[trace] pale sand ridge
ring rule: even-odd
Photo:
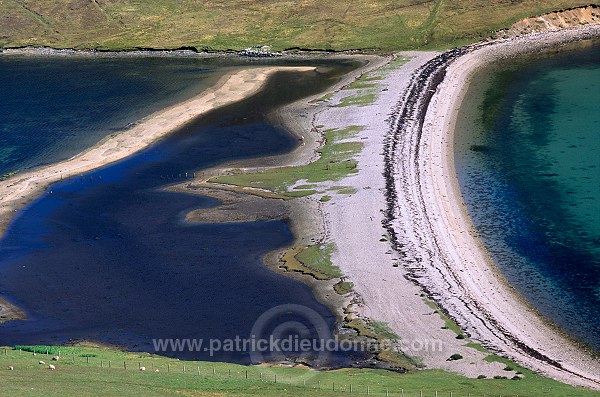
[[[314,125],[322,125],[323,130],[331,128],[344,128],[350,125],[359,125],[365,127],[354,140],[362,142],[364,146],[358,157],[359,173],[338,182],[331,182],[324,187],[348,185],[358,189],[353,195],[332,195],[330,202],[319,203],[326,222],[326,235],[337,245],[332,260],[354,284],[353,310],[360,315],[373,320],[386,322],[402,341],[402,351],[409,356],[418,358],[426,368],[440,368],[473,377],[480,375],[491,377],[498,375],[513,376],[515,372],[503,371],[504,365],[484,361],[486,354],[465,346],[466,341],[457,339],[455,332],[444,328],[444,320],[426,304],[419,287],[404,277],[408,274],[402,266],[394,267],[399,261],[399,255],[391,250],[390,243],[381,240],[386,231],[383,226],[384,218],[386,183],[383,174],[385,165],[383,149],[389,126],[388,116],[396,111],[396,105],[408,86],[415,71],[440,53],[434,52],[412,52],[398,54],[410,59],[406,64],[384,73],[377,70],[376,75],[383,77],[378,83],[378,99],[372,104],[364,106],[330,107],[317,115]],[[334,104],[354,91],[341,91],[330,100]],[[465,359],[456,361],[446,361],[453,354],[461,354]]]
[[[265,83],[270,75],[278,71],[313,71],[315,67],[257,67],[237,71],[223,77],[215,86],[188,100],[150,115],[131,128],[121,133],[108,137],[93,147],[65,161],[47,166],[24,173],[15,175],[0,183],[0,238],[4,232],[10,220],[16,211],[44,191],[47,186],[61,179],[75,176],[123,159],[143,149],[201,115],[217,108],[237,102],[258,92]]]
[[[420,358],[426,367],[450,370],[469,376],[515,376],[515,371],[504,371],[504,364],[483,361],[487,354],[466,346],[468,340],[457,339],[453,332],[443,328],[444,322],[421,298],[423,288],[456,319],[472,340],[481,342],[490,350],[507,356],[527,367],[566,383],[594,388],[600,388],[600,366],[597,359],[547,323],[510,287],[488,256],[476,234],[467,213],[457,184],[453,161],[453,138],[455,118],[470,77],[477,68],[487,62],[556,45],[561,43],[600,35],[600,27],[589,26],[581,29],[533,35],[521,38],[474,46],[472,51],[448,53],[437,59],[438,53],[401,53],[412,58],[410,62],[390,72],[378,84],[381,90],[375,103],[364,107],[332,107],[317,115],[314,125],[324,125],[323,129],[360,125],[365,127],[358,137],[365,146],[357,158],[360,172],[335,184],[354,186],[358,191],[350,196],[334,195],[330,202],[320,204],[326,220],[328,237],[338,246],[332,260],[355,285],[354,309],[366,317],[387,323],[401,337],[403,352]],[[408,106],[408,119],[385,121],[386,115],[397,115],[403,106]],[[396,237],[395,251],[381,239],[390,229]],[[446,361],[455,352],[465,357],[456,361]],[[339,101],[347,92],[333,96],[332,103]],[[385,167],[390,167],[388,181],[383,177]],[[391,208],[389,229],[384,228]],[[417,97],[417,103],[411,105],[407,99]],[[388,164],[384,157],[386,153],[392,155]],[[415,86],[416,91],[408,93],[406,88]],[[396,134],[389,135],[390,123]],[[429,82],[420,85],[418,78]],[[420,119],[425,116],[422,130]],[[433,95],[431,102],[424,100]]]
[[[487,62],[578,38],[581,32],[585,38],[590,31],[600,35],[600,26],[580,30],[534,35],[514,40],[501,42],[482,48],[458,58],[448,69],[446,77],[439,87],[427,112],[421,142],[425,152],[419,159],[421,194],[425,203],[427,220],[436,239],[437,247],[430,246],[431,251],[440,255],[432,260],[439,261],[434,267],[441,276],[434,291],[450,304],[449,310],[469,333],[528,367],[564,382],[600,389],[600,363],[543,320],[504,279],[474,232],[474,228],[463,203],[455,172],[453,154],[453,138],[457,112],[473,72]]]

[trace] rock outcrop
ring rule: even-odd
[[[592,24],[600,24],[600,7],[596,5],[587,6],[572,8],[548,13],[533,17],[525,18],[514,23],[510,28],[501,30],[497,32],[497,38],[510,38],[536,32],[545,32],[558,30]]]

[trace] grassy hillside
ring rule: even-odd
[[[125,49],[138,47],[155,48],[191,47],[216,50],[239,49],[252,45],[270,45],[276,50],[296,47],[327,50],[372,49],[387,51],[428,47],[440,48],[477,40],[522,18],[553,10],[588,4],[590,0],[432,0],[304,0],[300,1],[278,0],[69,0],[0,0],[0,46],[4,47],[29,45],[68,48]]]
[[[506,396],[587,397],[597,396],[598,392],[574,388],[537,375],[527,370],[514,367],[522,372],[521,380],[503,379],[470,379],[438,370],[427,370],[401,374],[382,370],[354,369],[320,372],[302,368],[270,368],[258,366],[248,367],[225,363],[185,362],[141,353],[131,353],[99,348],[61,347],[48,347],[50,355],[44,354],[47,347],[37,347],[38,354],[34,357],[31,352],[0,348],[0,395],[16,397],[23,396],[157,396],[288,396],[301,397],[348,396],[352,387],[352,395],[391,396],[417,397],[422,390],[424,396],[434,396],[437,390],[439,396],[476,396]],[[51,357],[60,350],[61,358],[58,362],[51,361]],[[38,364],[40,360],[56,366],[56,370],[50,370],[47,365]],[[140,371],[139,366],[144,366],[147,371]],[[504,360],[489,356],[494,360]]]

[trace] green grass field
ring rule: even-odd
[[[309,268],[326,275],[330,278],[338,278],[342,276],[339,268],[332,263],[331,256],[336,247],[332,243],[321,245],[310,245],[298,253],[296,257],[303,265],[309,267]]]
[[[276,51],[293,48],[332,50],[362,49],[386,52],[411,49],[440,49],[480,40],[522,18],[558,9],[589,4],[589,1],[563,0],[454,0],[379,0],[375,1],[307,0],[303,1],[243,0],[217,1],[195,0],[0,0],[0,47],[37,46],[101,50],[191,48],[202,50],[239,50],[252,45],[269,45]],[[578,397],[599,396],[598,392],[574,388],[540,376],[493,355],[487,359],[500,361],[522,372],[523,379],[471,379],[438,370],[414,370],[404,374],[372,369],[348,369],[321,372],[303,368],[244,366],[223,363],[185,362],[161,357],[102,348],[53,346],[37,348],[38,353],[0,348],[0,396],[299,396],[344,396],[350,394],[380,396],[443,396],[517,396]],[[258,174],[243,173],[216,178],[217,182],[264,188],[291,196],[316,193],[311,183],[340,179],[357,171],[354,157],[361,149],[360,142],[346,142],[360,127],[326,131],[328,144],[320,150],[320,160],[302,167],[284,167]],[[375,81],[365,79],[348,88],[362,91],[343,99],[340,106],[369,104],[375,99],[370,89]],[[317,245],[297,254],[306,264],[325,263],[319,270],[332,277],[341,275],[321,257],[331,254]],[[376,332],[394,337],[384,323],[373,323]],[[347,293],[353,286],[348,282],[339,282],[340,293]],[[342,185],[331,193],[353,194]],[[307,180],[306,185],[290,189],[298,180]],[[56,370],[49,370],[40,360],[56,365]],[[60,352],[59,362],[51,362],[51,356]],[[332,196],[323,196],[324,202]]]
[[[331,262],[331,255],[335,249],[334,243],[327,243],[325,244],[318,244],[306,246],[299,246],[289,249],[284,255],[282,259],[283,263],[282,267],[289,271],[294,271],[309,275],[318,280],[330,280],[336,278],[340,278],[342,275],[340,269]],[[345,293],[349,292],[342,288],[339,293]]]
[[[344,396],[350,394],[350,384],[354,395],[365,395],[380,396],[397,396],[416,397],[423,391],[423,396],[434,396],[437,390],[439,396],[471,396],[517,396],[579,397],[598,396],[597,392],[575,388],[544,378],[522,369],[524,378],[520,380],[500,379],[470,379],[437,370],[424,370],[401,374],[383,370],[349,369],[321,372],[300,368],[275,368],[259,366],[243,366],[223,363],[187,362],[139,353],[130,353],[102,348],[80,347],[53,347],[50,357],[44,354],[46,347],[40,347],[36,356],[29,352],[0,348],[0,395],[13,397],[26,396],[188,396]],[[37,364],[40,360],[54,364],[57,370],[49,370],[47,365]],[[50,361],[52,353],[56,354],[60,349],[61,359],[57,362]],[[140,365],[147,367],[145,372],[139,370]]]
[[[274,50],[295,48],[333,50],[366,49],[385,51],[424,48],[442,48],[476,41],[490,36],[493,31],[507,27],[519,19],[559,9],[589,4],[589,1],[565,0],[452,0],[359,0],[350,2],[339,0],[316,0],[294,1],[250,0],[211,1],[201,0],[43,0],[1,0],[0,5],[0,46],[48,46],[64,48],[122,49],[143,48],[168,48],[191,47],[202,50],[238,50],[253,45],[271,45]]]
[[[345,141],[354,137],[363,128],[359,126],[350,126],[343,129],[332,129],[324,132],[325,144],[318,150],[319,158],[313,162],[303,166],[291,166],[271,168],[260,172],[245,172],[234,170],[228,175],[211,178],[210,182],[266,189],[281,194],[292,197],[311,195],[317,192],[311,184],[326,181],[337,181],[348,175],[358,172],[357,163],[353,158],[362,148],[362,142]],[[302,185],[298,186],[294,189],[289,188],[301,180],[307,181]],[[342,194],[349,191],[342,189]]]

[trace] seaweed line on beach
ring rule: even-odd
[[[389,129],[384,144],[384,169],[386,205],[383,224],[393,248],[400,256],[402,265],[407,271],[405,277],[420,286],[430,298],[436,302],[445,313],[459,324],[469,336],[480,339],[490,351],[507,355],[502,346],[509,346],[512,350],[550,366],[586,381],[597,384],[597,380],[566,368],[559,362],[527,344],[500,323],[486,307],[468,295],[468,286],[462,285],[457,272],[462,270],[452,264],[454,258],[450,258],[443,248],[433,225],[436,215],[429,212],[420,168],[430,160],[422,152],[427,143],[422,140],[427,113],[435,93],[442,82],[450,65],[462,56],[498,42],[486,42],[450,50],[437,56],[415,71],[407,88],[389,119]],[[413,236],[406,236],[402,233],[408,225],[413,231]],[[490,340],[486,332],[490,332],[497,341]],[[471,321],[464,315],[465,309],[470,313]],[[519,361],[518,355],[508,354]],[[474,318],[480,325],[471,324]],[[429,244],[424,243],[424,239],[429,239]]]
[[[386,192],[387,198],[386,219],[384,226],[389,234],[391,245],[405,258],[405,267],[408,271],[407,277],[413,281],[419,283],[423,289],[440,307],[447,315],[452,316],[444,307],[438,296],[426,284],[420,284],[419,280],[427,270],[423,263],[422,258],[410,258],[405,246],[400,242],[396,231],[391,222],[397,218],[398,206],[398,194],[396,189],[395,160],[401,157],[397,154],[402,151],[400,134],[414,134],[413,146],[409,148],[415,169],[419,168],[419,159],[422,130],[425,119],[425,115],[437,86],[443,81],[448,67],[454,60],[468,52],[480,47],[480,44],[451,50],[436,57],[427,63],[416,72],[406,93],[398,108],[398,113],[392,117],[391,122],[392,127],[386,143],[385,152],[386,166],[384,172],[387,187]],[[502,328],[494,319],[478,317],[483,321],[495,325],[491,330],[497,329],[507,338],[528,354],[561,369],[561,364],[530,348],[515,338]],[[418,206],[427,212],[427,208],[422,196],[416,195],[413,199],[418,201]],[[421,191],[421,183],[418,171],[416,173],[417,191]],[[435,245],[438,246],[436,234],[431,233]],[[467,301],[458,297],[464,305],[469,306]],[[478,307],[479,312],[483,311],[483,307]],[[438,272],[443,277],[444,273]]]

